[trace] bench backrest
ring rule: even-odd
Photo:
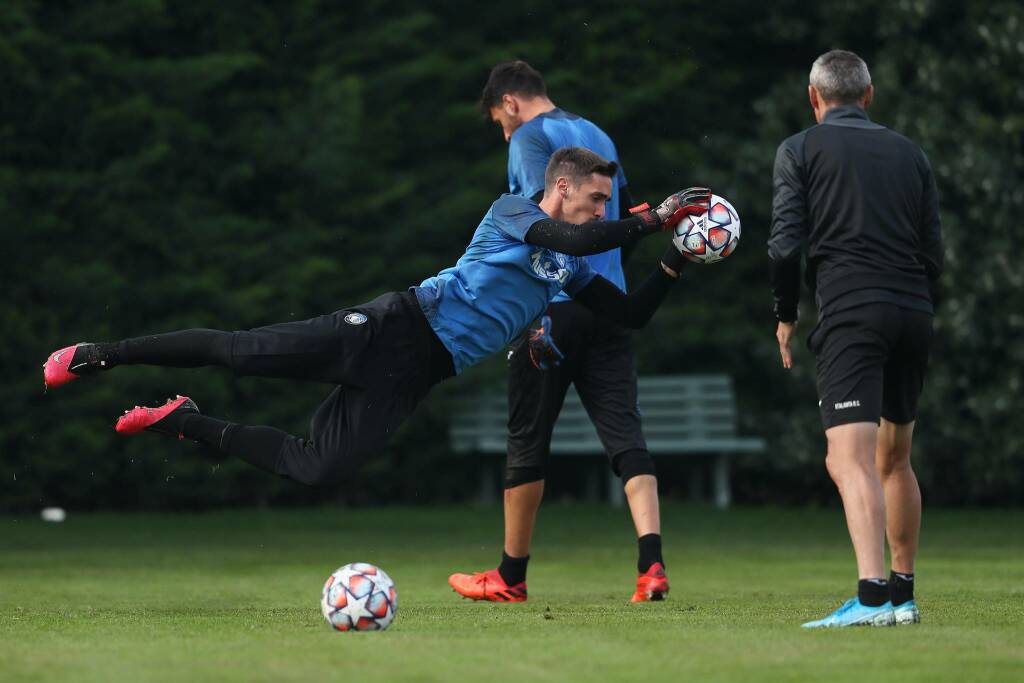
[[[689,451],[715,450],[722,448],[722,442],[736,439],[736,407],[731,378],[726,375],[664,375],[642,377],[638,379],[639,402],[645,436],[651,452],[663,452],[684,448]],[[457,412],[451,430],[453,446],[459,451],[478,450],[485,452],[503,452],[507,428],[508,411],[506,390],[483,392]],[[593,454],[602,450],[597,434],[574,388],[570,387],[552,438],[552,452]]]

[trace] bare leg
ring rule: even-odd
[[[660,520],[659,503],[656,477],[652,475],[639,475],[631,477],[626,483],[624,489],[638,537],[650,534],[660,534]]]
[[[513,557],[524,557],[528,555],[537,514],[544,490],[544,480],[540,480],[505,489],[504,498],[505,537],[504,550],[507,555]]]
[[[892,558],[892,568],[894,572],[914,574],[914,564],[918,547],[921,515],[921,495],[917,480],[911,466],[910,457],[914,423],[898,425],[883,419],[878,433],[876,452],[876,467],[884,492],[886,512],[886,531]]]
[[[860,579],[886,577],[884,558],[885,510],[885,499],[880,481],[875,469],[875,453],[878,428],[874,423],[861,422],[837,426],[827,429],[828,451],[826,462],[829,473],[839,490],[843,503],[849,531],[855,552]]]

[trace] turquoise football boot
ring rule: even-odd
[[[890,601],[880,606],[874,607],[864,606],[856,597],[849,600],[841,607],[825,618],[804,623],[802,628],[829,628],[853,626],[893,626],[896,622],[893,607]]]
[[[910,600],[897,606],[893,607],[896,625],[901,625],[916,624],[920,623],[920,615],[919,610],[914,600]]]

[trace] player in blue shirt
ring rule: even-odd
[[[508,170],[509,191],[520,196],[536,199],[543,195],[545,169],[552,154],[558,149],[571,146],[584,148],[619,164],[616,148],[607,134],[589,120],[557,108],[546,96],[540,95],[532,99],[519,99],[516,95],[504,93],[519,112],[518,119],[523,122],[509,135],[508,128],[515,123],[515,117],[508,115],[503,106],[495,107],[491,114],[500,121],[509,143]],[[614,284],[622,291],[626,290],[621,249],[615,248],[602,253],[586,256],[591,268]],[[628,189],[625,175],[620,164],[612,185],[612,194],[605,207],[605,215],[618,218],[628,216],[629,203],[623,201],[623,193]],[[516,69],[530,69],[524,62],[514,63]],[[570,297],[562,293],[554,301],[569,301]],[[540,113],[529,117],[531,107]]]
[[[621,477],[638,537],[638,579],[633,601],[662,600],[669,588],[662,555],[659,507],[655,468],[644,439],[638,407],[636,368],[629,330],[592,314],[591,310],[562,294],[552,299],[540,328],[565,355],[565,359],[541,369],[529,356],[530,338],[538,332],[524,334],[512,344],[508,362],[509,430],[504,486],[505,536],[501,561],[498,569],[475,574],[453,574],[448,581],[459,594],[475,599],[506,601],[510,586],[524,589],[533,528],[544,489],[545,469],[552,433],[569,385],[573,383],[602,441],[613,471]],[[521,60],[494,66],[479,103],[484,114],[502,127],[508,146],[508,180],[511,193],[533,198],[543,195],[545,169],[554,151],[567,145],[583,147],[617,163],[617,150],[608,135],[592,122],[556,107],[547,95],[542,75]],[[621,248],[615,248],[585,257],[591,269],[625,292]],[[605,211],[612,218],[628,217],[629,194],[625,175],[619,166]]]
[[[314,318],[235,332],[195,329],[132,338],[110,343],[78,343],[53,352],[43,366],[44,383],[51,388],[122,365],[152,365],[172,367],[223,366],[241,375],[302,379],[337,385],[313,416],[308,440],[271,427],[242,425],[202,415],[191,398],[180,396],[157,408],[135,407],[117,420],[116,431],[127,434],[148,431],[198,441],[261,468],[306,484],[331,484],[351,474],[363,460],[378,451],[434,385],[501,348],[528,326],[555,293],[565,290],[611,318],[637,328],[645,324],[678,276],[684,259],[671,245],[658,269],[629,297],[592,271],[581,257],[592,251],[630,243],[648,234],[673,227],[686,215],[705,211],[711,194],[702,188],[673,195],[657,208],[625,221],[595,222],[602,216],[616,166],[586,151],[568,149],[551,159],[548,190],[540,203],[509,195],[499,198],[485,216],[465,254],[455,266],[404,292],[385,294],[368,303]]]

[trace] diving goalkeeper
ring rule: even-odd
[[[672,228],[686,216],[706,212],[711,191],[700,187],[673,194],[658,206],[624,220],[602,221],[617,165],[585,149],[570,147],[556,151],[546,169],[544,194],[539,202],[506,193],[493,203],[457,264],[403,292],[387,293],[370,302],[310,319],[233,332],[205,329],[192,329],[103,343],[80,343],[53,352],[43,366],[46,387],[54,387],[122,365],[152,365],[170,367],[223,366],[240,376],[280,377],[322,382],[337,385],[312,416],[309,439],[266,426],[243,425],[203,415],[190,397],[180,396],[159,407],[139,407],[126,411],[115,426],[123,435],[147,431],[199,442],[258,467],[307,485],[325,485],[345,479],[382,446],[434,386],[506,346],[543,312],[550,300],[561,290],[605,318],[635,329],[645,325],[679,276],[685,260],[671,244],[655,270],[629,295],[591,271],[583,256],[627,245],[647,235]],[[554,352],[542,334],[532,342],[538,357]]]

